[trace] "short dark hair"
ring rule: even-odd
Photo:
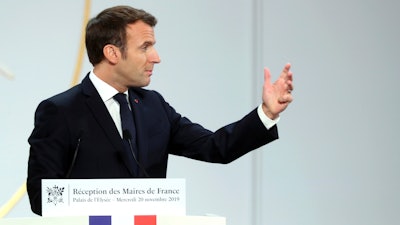
[[[111,43],[121,49],[122,57],[126,57],[126,29],[127,25],[134,23],[138,21],[142,21],[152,27],[154,27],[157,23],[157,19],[153,16],[143,10],[134,8],[129,6],[115,6],[104,10],[95,17],[90,20],[89,21],[86,27],[86,35],[85,40],[87,52],[89,60],[93,66],[99,63],[104,59],[103,50],[104,46]]]

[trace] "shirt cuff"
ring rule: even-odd
[[[262,104],[261,103],[257,109],[257,112],[259,117],[261,121],[267,129],[269,129],[278,123],[280,119],[280,117],[277,118],[273,120],[266,116],[262,108]]]

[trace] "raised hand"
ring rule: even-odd
[[[293,86],[293,74],[290,70],[291,66],[288,62],[283,69],[278,79],[272,84],[271,81],[271,77],[270,70],[267,68],[264,69],[264,81],[262,98],[263,102],[262,107],[265,114],[271,119],[276,119],[282,111],[284,111],[287,107],[293,100],[292,94]]]

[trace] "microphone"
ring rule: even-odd
[[[123,131],[123,139],[127,140],[129,145],[130,149],[135,161],[144,174],[147,178],[150,178],[149,174],[147,172],[140,162],[139,162],[133,149],[132,140],[132,136],[129,130],[125,129]]]
[[[73,168],[75,164],[79,149],[81,140],[83,135],[83,130],[80,130],[78,136],[77,143],[74,153],[70,166],[67,173],[65,177],[66,178],[68,179],[70,176]]]

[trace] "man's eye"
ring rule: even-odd
[[[146,50],[145,51],[151,46],[149,45],[143,45],[142,48],[142,50]]]

